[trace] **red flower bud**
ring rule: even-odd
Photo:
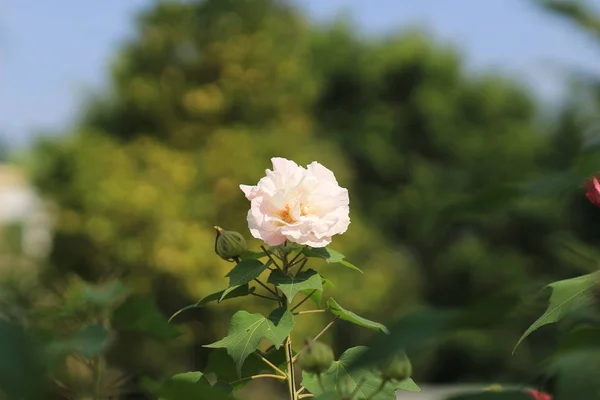
[[[552,396],[546,393],[538,391],[532,389],[528,389],[527,391],[531,396],[534,400],[552,400]]]
[[[597,178],[594,176],[585,181],[583,186],[587,188],[586,197],[596,206],[600,207],[600,183]]]

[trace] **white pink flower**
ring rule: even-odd
[[[322,165],[315,161],[304,168],[285,158],[272,158],[273,171],[266,169],[266,176],[261,179],[256,186],[240,185],[241,189],[252,204],[247,217],[250,231],[254,237],[262,240],[272,246],[283,244],[287,240],[295,243],[312,247],[324,247],[331,243],[333,235],[344,233],[350,224],[349,211],[349,199],[347,189],[340,187],[333,173]]]

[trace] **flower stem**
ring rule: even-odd
[[[298,315],[314,313],[322,313],[328,311],[328,309],[319,309],[315,310],[308,310],[296,312],[295,311],[294,315]]]
[[[324,328],[323,329],[313,340],[314,341],[318,340],[327,330],[331,328],[335,322],[339,319],[339,316],[337,316]],[[293,358],[293,362],[295,362],[299,356],[307,347],[306,345],[305,347],[298,352]]]
[[[263,251],[267,256],[272,263],[279,269],[281,269],[281,267],[280,267],[272,256],[270,252],[268,252],[264,246],[265,245],[261,245],[261,248]]]
[[[264,357],[258,354],[257,355],[261,360],[272,368],[282,376],[282,377],[287,378],[287,374]]]
[[[306,257],[302,262],[297,272],[295,273],[299,274],[302,270],[306,264],[308,260]]]

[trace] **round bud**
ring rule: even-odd
[[[239,256],[247,251],[247,247],[245,239],[240,233],[233,231],[226,231],[219,227],[214,227],[216,231],[215,248],[215,253],[223,259],[229,261]]]
[[[307,348],[299,355],[298,362],[301,369],[309,373],[322,373],[329,369],[334,360],[334,354],[330,347],[320,342],[307,341]]]
[[[385,362],[380,368],[383,380],[398,381],[402,381],[408,378],[412,375],[412,366],[410,361],[405,353],[401,353],[392,357]]]

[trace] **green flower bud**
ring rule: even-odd
[[[334,360],[333,352],[328,345],[321,343],[307,340],[307,348],[299,355],[298,364],[301,369],[309,373],[323,373],[331,366]]]
[[[381,373],[384,380],[398,381],[402,381],[408,378],[412,375],[412,366],[410,361],[405,353],[401,353],[394,356],[385,362],[380,368]]]
[[[225,260],[230,261],[239,256],[247,251],[247,247],[245,239],[240,233],[233,231],[227,231],[215,226],[216,233],[215,246],[215,253]]]

